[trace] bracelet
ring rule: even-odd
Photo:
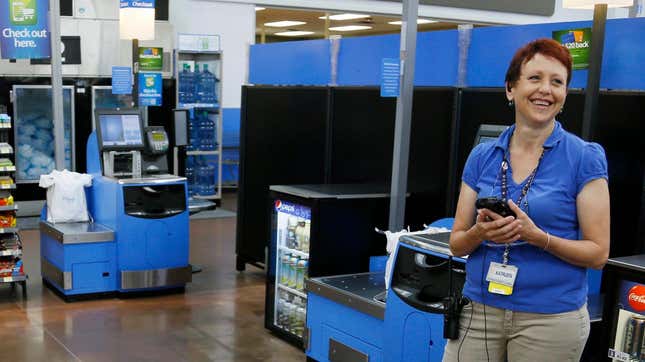
[[[551,240],[551,236],[550,236],[549,232],[546,232],[547,236],[547,241],[543,249],[544,250],[546,251],[549,245]]]

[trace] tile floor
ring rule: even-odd
[[[194,275],[184,294],[179,294],[131,299],[108,299],[66,303],[42,284],[40,276],[39,234],[36,230],[20,231],[23,239],[25,269],[30,276],[28,283],[28,298],[24,301],[17,286],[18,295],[12,295],[10,287],[0,284],[0,360],[16,362],[25,361],[272,361],[306,361],[303,352],[277,338],[264,328],[264,271],[251,266],[243,273],[235,272],[235,217],[191,221],[191,239],[190,262],[203,267],[203,272]],[[227,194],[222,207],[230,210],[235,208],[235,194]]]

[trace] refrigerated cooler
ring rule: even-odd
[[[304,345],[307,298],[305,290],[305,282],[308,278],[365,272],[369,271],[370,257],[385,255],[385,239],[374,231],[375,227],[383,228],[387,227],[389,196],[385,186],[363,185],[270,185],[271,220],[267,275],[265,326],[283,339],[300,347]]]
[[[54,128],[52,110],[52,96],[51,85],[14,85],[12,93],[14,106],[16,169],[16,183],[37,183],[41,175],[50,173],[55,167],[55,142],[64,142],[65,158],[65,169],[75,171],[75,158],[74,149],[75,145],[74,128],[74,86],[63,86],[64,140],[57,140],[54,136]]]

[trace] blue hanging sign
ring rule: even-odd
[[[132,71],[130,67],[116,66],[112,66],[112,94],[132,94]]]
[[[153,0],[121,0],[120,3],[120,8],[155,8],[155,1]]]
[[[381,78],[381,82],[380,93],[381,97],[399,97],[400,79],[400,63],[399,59],[395,58],[382,58]]]
[[[138,96],[139,100],[138,102],[139,106],[158,106],[162,105],[162,74],[155,72],[140,72],[138,75]]]
[[[48,14],[49,0],[7,0],[0,3],[0,49],[1,57],[5,59],[30,59],[51,58],[51,53]]]

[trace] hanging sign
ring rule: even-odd
[[[573,60],[573,70],[588,69],[591,44],[591,28],[583,28],[581,29],[553,31],[552,34],[552,38],[560,43],[569,50]]]
[[[381,97],[399,97],[400,79],[400,63],[399,59],[395,58],[382,58],[381,78],[381,82],[380,93]]]
[[[0,53],[2,58],[7,59],[24,59],[49,58],[51,55],[51,49],[49,37],[48,18],[48,12],[49,0],[7,0],[0,3]]]
[[[162,105],[162,74],[155,72],[140,72],[138,75],[138,92],[139,106],[158,106]]]
[[[120,3],[120,8],[150,8],[154,9],[155,7],[155,0],[121,0]]]
[[[139,59],[139,71],[162,71],[162,62],[163,48],[159,47],[139,47],[138,53]]]
[[[116,66],[112,66],[112,94],[132,94],[132,71],[130,67]]]

